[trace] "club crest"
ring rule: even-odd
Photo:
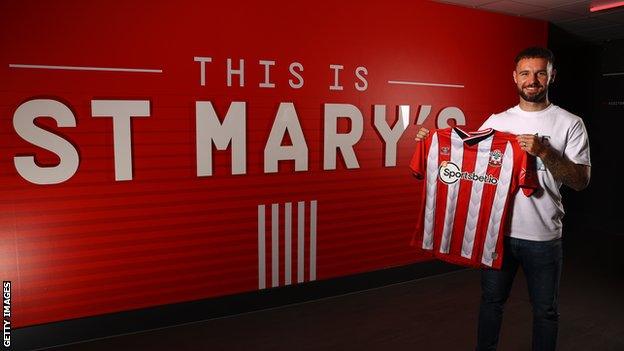
[[[500,167],[502,163],[502,159],[503,153],[499,150],[495,150],[490,152],[489,165],[495,167]]]

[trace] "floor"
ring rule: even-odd
[[[469,350],[474,348],[479,293],[479,272],[474,270],[462,270],[451,273],[315,301],[162,329],[68,345],[51,349],[55,351],[102,350],[381,350]],[[564,267],[560,297],[561,319],[558,350],[624,350],[624,262],[618,255],[618,250],[623,249],[624,236],[602,234],[588,239],[580,235],[564,239]],[[499,351],[530,350],[531,330],[531,316],[524,276],[520,273],[516,279],[511,297],[506,306]]]

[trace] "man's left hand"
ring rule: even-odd
[[[548,147],[545,143],[543,143],[540,137],[536,135],[527,134],[523,134],[516,137],[516,138],[522,150],[523,150],[534,156],[540,157],[544,156],[547,151]]]

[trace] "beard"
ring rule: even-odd
[[[544,90],[536,94],[529,95],[524,92],[522,88],[518,88],[518,93],[525,101],[533,103],[538,103],[545,102],[548,92],[548,88],[547,86]],[[540,85],[532,85],[528,87],[536,87],[538,88],[542,86]]]

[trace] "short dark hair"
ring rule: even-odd
[[[530,47],[523,50],[518,53],[515,59],[516,66],[520,60],[528,58],[541,58],[545,59],[552,65],[554,65],[554,55],[551,50],[541,47]]]

